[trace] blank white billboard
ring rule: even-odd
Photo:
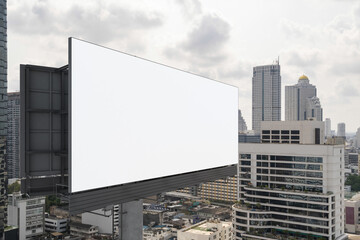
[[[77,192],[190,172],[235,164],[237,163],[238,149],[238,88],[229,85],[113,50],[76,39],[70,38],[69,42],[70,54],[69,60],[70,74],[70,123],[71,133],[69,141],[70,161],[70,192]]]

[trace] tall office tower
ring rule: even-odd
[[[277,60],[276,64],[270,65],[261,66],[257,66],[253,68],[252,88],[252,129],[258,134],[260,130],[260,121],[277,121],[281,120],[281,85],[280,66]]]
[[[7,121],[7,58],[7,8],[6,0],[0,0],[0,239],[3,239],[3,235],[6,216],[7,195],[6,190],[7,181],[6,170],[6,161],[5,157],[6,151]]]
[[[319,98],[316,97],[316,87],[310,84],[307,76],[302,75],[299,79],[297,84],[290,86],[285,86],[285,121],[299,121],[306,120],[309,118],[314,118],[319,121],[322,121],[323,110],[322,110]]]
[[[344,231],[344,145],[337,145],[315,144],[316,139],[306,137],[307,133],[299,134],[299,140],[302,144],[262,143],[239,143],[238,186],[238,203],[233,205],[235,240],[264,239],[321,239],[334,240],[346,239]],[[290,129],[291,125],[287,125],[287,130],[294,131],[299,130],[299,128]],[[270,128],[275,129],[276,125]]]
[[[357,130],[356,135],[356,144],[357,148],[360,148],[360,126]]]
[[[15,92],[13,93],[8,93],[8,125],[7,132],[8,130],[7,143],[7,169],[8,179],[15,178],[19,178],[19,138],[20,130],[19,132],[20,122],[20,92]]]
[[[238,132],[241,133],[245,133],[243,132],[247,131],[247,125],[242,115],[241,110],[238,110]]]
[[[346,123],[338,123],[337,128],[337,136],[340,137],[344,137],[344,138],[346,137],[345,124]]]
[[[328,138],[332,136],[331,129],[331,122],[330,118],[326,118],[325,121],[325,137]]]

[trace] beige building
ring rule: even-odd
[[[180,192],[192,194],[202,198],[202,199],[217,200],[229,202],[235,202],[237,199],[237,180],[236,176],[232,177],[228,177],[227,179],[221,179],[210,182],[203,183],[196,187],[188,187],[181,189],[177,191]]]
[[[275,143],[298,144],[324,144],[324,133],[325,123],[321,121],[311,120],[304,121],[265,121],[261,122],[261,143]]]
[[[233,240],[232,223],[230,222],[223,222],[219,220],[210,220],[208,221],[203,221],[199,223],[183,229],[179,230],[178,230],[177,234],[178,240],[210,240],[208,239],[215,240]]]
[[[358,194],[354,196],[349,200],[345,199],[345,232],[350,233],[354,233],[359,234],[360,232],[360,215],[359,217],[360,209],[360,194]]]

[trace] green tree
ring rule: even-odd
[[[21,184],[20,186],[19,182],[15,181],[17,182],[13,182],[15,183],[9,185],[8,188],[8,193],[11,194],[15,192],[19,192],[20,190]]]
[[[46,196],[45,203],[45,211],[48,212],[49,212],[51,206],[57,206],[61,205],[60,199],[53,195],[49,195],[51,196]]]
[[[353,174],[354,175],[349,175],[346,180],[345,183],[345,185],[347,185],[351,186],[351,191],[360,191],[360,176]]]

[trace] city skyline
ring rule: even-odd
[[[302,1],[297,4],[281,1],[274,2],[258,1],[237,2],[231,1],[219,6],[216,1],[158,1],[156,5],[141,1],[134,2],[116,1],[82,1],[78,2],[30,1],[17,0],[8,3],[9,92],[18,90],[19,64],[26,63],[54,66],[66,65],[67,60],[65,55],[68,36],[77,37],[155,61],[237,86],[240,93],[239,106],[247,123],[251,123],[251,85],[252,67],[262,65],[271,64],[279,55],[282,68],[282,97],[286,85],[293,85],[302,74],[307,75],[318,89],[318,93],[324,112],[324,118],[330,118],[334,125],[340,122],[345,122],[349,132],[355,132],[360,125],[360,113],[355,112],[351,118],[344,119],[354,107],[354,103],[360,102],[360,71],[358,65],[360,61],[360,4],[355,1],[339,1],[333,0],[324,2]],[[284,117],[284,99],[282,112]]]

